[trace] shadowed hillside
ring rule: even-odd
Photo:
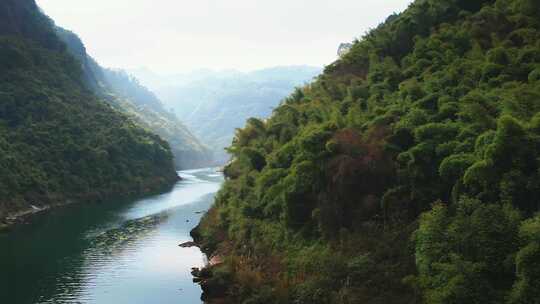
[[[57,28],[58,35],[67,45],[69,50],[82,64],[84,78],[86,83],[95,93],[99,95],[114,107],[131,117],[140,126],[160,136],[170,144],[177,169],[189,169],[209,166],[213,164],[212,154],[172,112],[167,111],[155,94],[139,83],[139,81],[121,70],[115,70],[103,68],[91,57],[87,53],[83,43],[76,34],[61,28]]]
[[[130,118],[116,110],[88,89],[80,63],[67,51],[67,47],[56,35],[54,23],[41,13],[33,0],[6,0],[0,2],[0,166],[0,219],[13,212],[51,205],[77,201],[98,200],[106,196],[140,194],[159,189],[171,184],[177,180],[169,144],[157,136],[137,126]]]

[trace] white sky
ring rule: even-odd
[[[322,66],[335,61],[338,45],[342,42],[348,42],[363,35],[367,30],[376,26],[392,13],[404,10],[412,0],[36,0],[42,9],[61,26],[77,33],[83,40],[89,53],[101,64],[108,67],[129,68],[147,67],[160,73],[185,72],[199,68],[248,70],[281,65],[300,65],[304,64]]]

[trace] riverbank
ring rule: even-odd
[[[14,225],[23,223],[29,218],[34,215],[44,212],[48,210],[53,206],[47,205],[42,207],[38,207],[31,204],[30,208],[22,210],[18,212],[11,214],[0,220],[0,232],[4,232],[9,231],[10,227],[14,226]]]
[[[193,282],[199,285],[202,291],[201,299],[206,304],[216,304],[235,303],[233,298],[230,297],[229,292],[233,286],[233,277],[228,275],[229,271],[228,266],[225,262],[226,258],[231,255],[232,249],[232,244],[224,239],[220,239],[218,247],[210,246],[206,239],[210,236],[203,236],[204,230],[201,226],[207,222],[203,220],[215,215],[215,207],[212,207],[203,217],[200,223],[190,231],[190,235],[194,241],[179,245],[189,245],[198,247],[203,252],[206,257],[207,261],[206,265],[200,269],[195,267],[191,271],[193,278]],[[218,235],[219,238],[225,237],[225,234]]]
[[[157,194],[170,190],[174,184],[182,179],[177,173],[175,177],[159,178],[154,178],[149,180],[143,185],[138,185],[132,188],[126,186],[122,191],[114,190],[94,191],[78,195],[69,194],[64,197],[61,195],[51,195],[43,196],[30,200],[33,203],[20,203],[16,205],[27,205],[28,207],[11,208],[5,207],[0,209],[0,233],[9,231],[14,226],[26,223],[31,220],[34,216],[50,211],[51,209],[65,207],[73,204],[88,203],[98,203],[102,202],[106,199],[128,199],[143,198],[146,196]],[[9,204],[4,203],[4,206],[9,206]]]
[[[3,288],[2,300],[7,303],[27,304],[40,303],[95,303],[140,304],[151,302],[167,304],[177,303],[190,304],[200,304],[201,288],[192,282],[191,267],[203,267],[207,260],[198,248],[180,248],[177,244],[191,240],[189,233],[211,205],[224,178],[213,169],[180,171],[183,180],[175,184],[169,191],[136,199],[108,199],[102,202],[73,204],[60,208],[53,208],[28,219],[25,224],[15,227],[8,233],[0,233],[0,248],[10,248],[0,252],[0,268],[3,274],[0,278],[0,284]]]
[[[410,236],[418,227],[416,222],[406,226],[385,227],[381,225],[366,225],[353,232],[343,231],[332,240],[320,240],[307,238],[300,234],[283,234],[280,243],[270,242],[268,236],[255,234],[250,226],[245,228],[250,238],[231,239],[227,229],[220,220],[220,216],[225,210],[218,200],[190,234],[209,260],[218,259],[220,263],[209,263],[202,269],[194,269],[193,275],[203,291],[202,299],[208,304],[229,303],[270,303],[283,304],[296,302],[301,303],[418,303],[419,299],[408,281],[410,273],[414,273],[415,261],[410,249]],[[275,232],[268,223],[259,222],[268,232]],[[339,302],[332,299],[341,297]]]

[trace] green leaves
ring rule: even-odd
[[[457,125],[449,123],[430,123],[415,129],[415,138],[417,142],[423,142],[430,141],[438,143],[443,143],[447,141],[452,138],[455,138],[459,129]]]
[[[462,198],[453,208],[440,204],[435,205],[431,211],[421,216],[419,229],[415,232],[416,258],[421,286],[425,292],[425,298],[428,303],[488,303],[501,302],[506,296],[505,292],[509,289],[513,281],[512,267],[509,262],[518,244],[518,229],[520,221],[520,215],[510,206],[486,205],[477,200]]]
[[[176,178],[169,145],[158,137],[137,127],[125,116],[114,110],[101,99],[90,93],[84,84],[80,63],[67,53],[55,33],[52,22],[38,11],[37,6],[27,7],[32,1],[21,2],[12,1],[0,4],[0,10],[6,10],[5,5],[13,5],[12,9],[25,11],[11,21],[24,23],[23,27],[11,36],[0,36],[0,148],[2,155],[0,162],[0,194],[7,209],[14,212],[28,204],[52,204],[67,200],[96,200],[105,195],[124,195],[146,192],[174,182]]]
[[[258,171],[260,171],[266,166],[266,162],[265,158],[260,152],[255,149],[249,148],[250,147],[246,147],[242,149],[240,153],[239,158],[244,159],[246,163],[249,167]]]
[[[406,229],[419,223],[414,239],[417,278],[413,279],[426,303],[537,303],[540,273],[533,261],[539,259],[540,241],[536,237],[536,221],[520,223],[540,210],[540,106],[538,40],[540,27],[533,2],[526,0],[424,1],[415,1],[408,10],[391,18],[356,43],[348,54],[328,67],[314,83],[296,91],[264,124],[264,130],[249,122],[234,144],[238,151],[247,148],[258,150],[269,163],[262,171],[241,169],[240,178],[227,181],[229,198],[219,201],[229,213],[236,213],[240,201],[255,209],[262,206],[263,216],[230,216],[229,221],[241,221],[246,227],[244,233],[258,231],[272,239],[262,227],[275,227],[296,241],[285,241],[285,248],[308,246],[297,242],[330,244],[338,253],[346,253],[350,263],[345,264],[352,277],[365,278],[362,282],[338,282],[342,288],[331,298],[334,291],[323,287],[317,273],[311,273],[292,300],[344,303],[407,302],[400,297],[404,294],[419,296],[410,289],[386,288],[387,282],[396,278],[412,258],[410,252],[404,253],[391,245],[410,236]],[[369,281],[366,271],[392,274],[381,282]],[[365,241],[371,234],[385,244],[385,251]],[[241,182],[243,177],[257,180],[255,187]],[[367,290],[375,290],[376,296],[361,298]],[[256,193],[257,200],[235,193]],[[416,272],[412,267],[406,270],[408,275]],[[275,137],[271,144],[262,144]]]
[[[456,181],[461,178],[467,169],[474,163],[475,159],[473,155],[467,154],[454,154],[444,159],[439,167],[439,173],[442,178],[451,181]]]
[[[540,268],[538,264],[540,257],[540,217],[538,215],[523,222],[519,233],[523,246],[518,252],[516,256],[516,271],[517,279],[512,290],[509,303],[535,303],[540,298]]]

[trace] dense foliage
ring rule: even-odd
[[[538,218],[540,187],[540,2],[532,0],[417,0],[403,13],[391,17],[354,44],[350,52],[326,68],[314,83],[297,90],[265,121],[251,119],[238,131],[230,149],[236,160],[224,170],[228,179],[219,194],[215,205],[193,235],[202,237],[204,248],[214,254],[227,255],[227,262],[214,268],[213,284],[232,284],[228,295],[244,303],[539,303],[540,224]]]
[[[66,44],[70,53],[75,56],[80,63],[83,70],[83,77],[85,84],[115,108],[131,117],[137,125],[158,135],[169,143],[172,151],[177,169],[187,169],[198,168],[211,165],[213,162],[211,153],[172,112],[167,111],[155,94],[139,83],[137,79],[129,75],[125,71],[102,68],[94,59],[87,54],[85,46],[77,35],[65,29],[57,28],[58,35]]]
[[[82,74],[80,63],[67,52],[65,44],[56,36],[53,22],[40,13],[33,0],[1,1],[0,13],[3,17],[0,32],[0,100],[0,218],[11,212],[27,208],[31,205],[38,206],[91,199],[98,199],[106,194],[123,195],[146,192],[173,183],[177,178],[169,145],[159,137],[138,127],[126,116],[115,110],[87,89]]]

